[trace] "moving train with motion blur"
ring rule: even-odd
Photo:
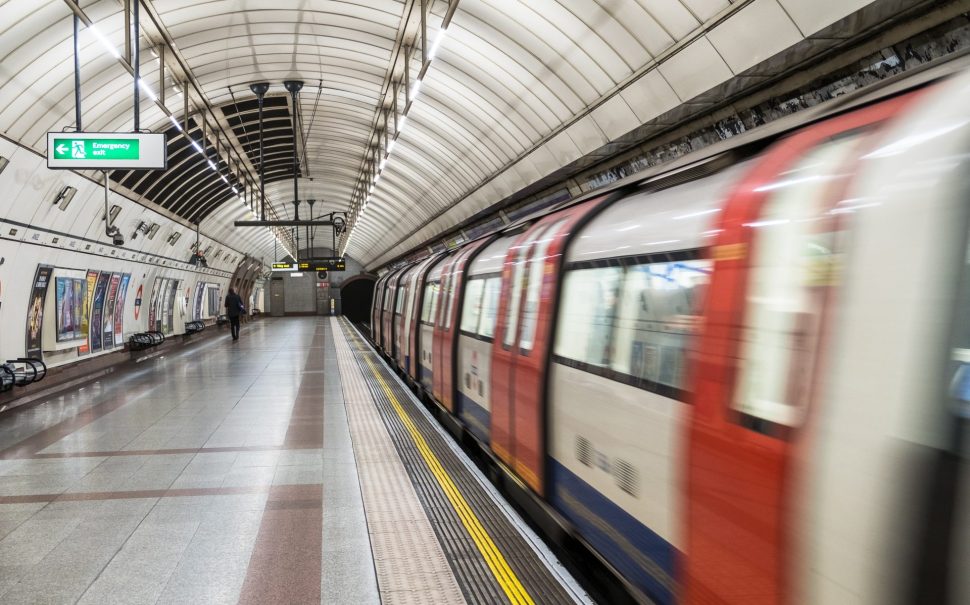
[[[370,324],[372,341],[412,384],[519,481],[625,582],[631,594],[644,602],[706,604],[970,603],[970,490],[966,441],[970,394],[970,75],[938,67],[795,115],[513,224],[453,250],[388,272],[377,283]]]

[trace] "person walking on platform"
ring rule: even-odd
[[[236,293],[234,289],[230,287],[225,300],[226,313],[229,320],[232,337],[234,341],[239,339],[240,327],[240,316],[245,311],[241,297]]]

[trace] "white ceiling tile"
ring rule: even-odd
[[[741,73],[799,41],[802,37],[795,25],[775,0],[756,0],[706,34],[708,38],[734,73]]]
[[[592,112],[592,118],[609,140],[613,140],[636,128],[640,123],[637,117],[621,95],[616,95],[601,105]]]
[[[804,35],[809,36],[854,12],[872,3],[875,0],[813,0],[809,2],[802,0],[778,0]]]
[[[669,59],[658,67],[661,73],[682,101],[687,101],[731,78],[733,74],[706,37],[701,37]]]

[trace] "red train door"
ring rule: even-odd
[[[815,125],[774,146],[744,178],[725,206],[712,256],[714,264],[698,346],[699,353],[690,375],[696,376],[688,436],[686,572],[684,602],[702,604],[772,605],[794,602],[793,556],[797,481],[796,452],[805,436],[806,420],[818,403],[814,400],[834,267],[838,265],[833,204],[838,203],[861,139],[845,135],[890,118],[910,97],[904,97]]]
[[[456,416],[459,411],[455,409],[454,398],[454,359],[456,355],[457,338],[464,282],[463,277],[464,271],[470,260],[479,249],[490,241],[490,237],[468,244],[448,261],[442,273],[441,299],[438,308],[439,319],[435,327],[433,379],[433,393],[438,402]]]
[[[518,238],[510,248],[503,269],[502,290],[492,353],[491,395],[492,399],[491,433],[493,451],[504,461],[538,494],[543,494],[545,474],[545,381],[552,335],[552,322],[560,284],[562,256],[570,237],[604,198],[598,198],[544,217]]]

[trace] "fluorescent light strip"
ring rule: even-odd
[[[184,131],[183,130],[180,124],[174,116],[170,115],[169,114],[169,118],[175,128],[180,132]]]
[[[117,49],[100,31],[93,23],[87,27],[115,59],[121,59],[121,56]]]
[[[442,28],[439,32],[437,37],[434,42],[428,54],[428,60],[431,61],[436,55],[444,38],[445,38],[447,32],[447,28]]]
[[[139,78],[138,85],[142,90],[153,102],[158,100],[157,96],[151,88],[146,83],[143,78]]]
[[[374,187],[379,180],[398,138],[406,123],[408,112],[410,108],[410,103],[399,120],[394,136],[389,143],[384,156],[379,165],[378,171],[371,184],[367,188],[368,194],[362,203],[358,215],[348,233],[347,240],[340,255],[344,254],[356,230],[358,220],[363,213],[373,193]],[[428,62],[432,60],[438,51],[448,29],[443,27],[439,32],[428,54]],[[412,103],[419,95],[423,82],[423,78],[417,78],[411,86],[409,97]]]
[[[418,97],[423,81],[420,77],[412,85],[411,90],[409,95],[412,102]]]

